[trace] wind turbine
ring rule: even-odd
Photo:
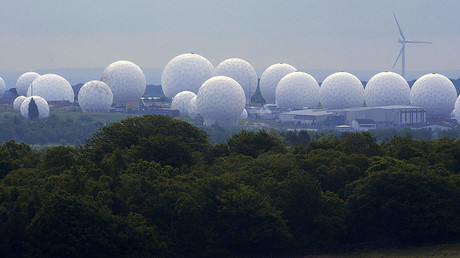
[[[404,79],[405,77],[405,49],[406,43],[415,43],[432,44],[432,42],[420,41],[410,40],[406,40],[406,39],[403,33],[396,17],[395,13],[393,11],[393,15],[395,20],[398,27],[398,28],[401,38],[397,41],[402,44],[402,47],[396,60],[393,66],[393,70],[396,65],[398,61],[400,56],[402,55],[402,65],[401,74]]]

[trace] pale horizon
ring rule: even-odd
[[[449,78],[460,78],[460,5],[458,1],[409,0],[405,1],[288,1],[152,1],[142,0],[129,2],[117,1],[91,1],[87,0],[76,2],[47,0],[39,1],[4,1],[0,6],[0,32],[5,37],[0,43],[0,77],[13,73],[43,70],[52,71],[66,69],[100,69],[117,60],[128,60],[137,64],[146,71],[163,68],[171,59],[180,54],[194,52],[207,58],[215,66],[227,58],[238,57],[248,61],[260,72],[274,63],[283,62],[291,64],[301,71],[392,71],[400,73],[400,60],[394,70],[392,66],[402,46],[397,42],[399,34],[392,14],[394,10],[407,39],[431,41],[433,45],[411,44],[406,47],[406,66],[408,81],[420,71],[433,72],[450,71]],[[356,75],[362,80],[367,80],[368,75]],[[82,75],[96,79],[94,74]],[[159,76],[146,74],[149,79]],[[158,84],[157,80],[148,82]]]

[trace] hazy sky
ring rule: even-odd
[[[397,28],[392,15],[394,9],[407,39],[432,41],[433,45],[412,44],[407,47],[407,70],[458,70],[460,75],[460,1],[426,0],[401,0],[283,1],[242,1],[236,0],[220,1],[155,1],[149,0],[129,1],[107,0],[0,0],[0,73],[5,72],[63,68],[103,67],[116,60],[130,60],[145,68],[163,68],[174,56],[187,52],[200,54],[209,59],[215,66],[226,58],[239,57],[249,61],[258,69],[264,69],[273,63],[286,62],[302,70],[315,69],[348,70],[356,69],[367,70],[391,70],[400,48]]]

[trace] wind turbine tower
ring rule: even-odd
[[[401,37],[398,41],[398,42],[402,44],[402,47],[393,66],[393,70],[396,65],[398,61],[400,56],[401,56],[402,62],[401,76],[405,78],[405,51],[406,43],[417,43],[428,44],[432,44],[432,42],[420,41],[410,40],[406,40],[406,39],[403,33],[396,17],[395,13],[393,11],[393,15],[395,20]]]

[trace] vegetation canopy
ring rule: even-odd
[[[272,134],[264,131],[253,132],[241,131],[226,141],[213,145],[204,131],[185,122],[167,117],[149,115],[124,120],[102,128],[81,147],[61,146],[35,151],[28,144],[6,141],[0,147],[0,253],[5,257],[68,256],[124,256],[157,257],[262,255],[287,254],[366,242],[386,241],[413,244],[460,240],[460,140],[441,138],[427,141],[414,139],[408,136],[398,136],[379,143],[376,137],[368,133],[351,133],[338,137],[334,134],[312,135],[301,133]]]

